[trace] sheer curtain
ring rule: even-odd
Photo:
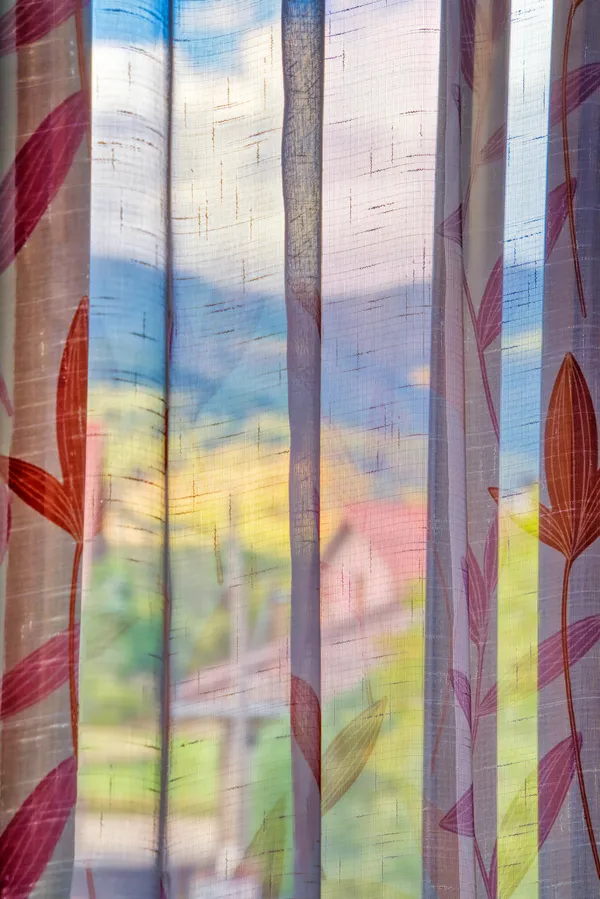
[[[600,12],[585,0],[375,0],[351,6],[335,0],[95,0],[4,0],[0,13],[0,662],[0,897],[64,899],[243,897],[247,899],[587,899],[598,894],[599,845],[600,476],[598,450],[600,313],[595,295],[599,253]]]

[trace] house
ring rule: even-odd
[[[321,591],[322,627],[322,690],[324,702],[343,691],[356,687],[369,670],[382,660],[384,636],[399,632],[406,627],[410,610],[401,602],[408,588],[425,575],[426,509],[424,504],[370,501],[346,508],[339,528],[323,554]],[[287,714],[289,692],[290,648],[288,635],[273,636],[263,647],[251,649],[241,658],[201,669],[177,686],[174,715],[181,720],[207,717],[226,718],[238,714],[241,706],[246,716],[259,719]],[[274,604],[272,615],[279,610]]]

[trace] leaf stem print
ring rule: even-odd
[[[500,437],[499,425],[491,391],[485,358],[484,349],[481,342],[478,325],[478,319],[474,307],[471,293],[463,264],[462,276],[465,293],[475,336],[477,351],[480,367],[484,391],[492,425],[498,442]]]
[[[577,651],[571,655],[571,642],[575,643],[574,630],[568,626],[569,578],[574,562],[600,535],[600,471],[598,467],[598,436],[596,415],[590,391],[580,367],[572,353],[566,353],[554,383],[546,417],[544,444],[544,455],[547,489],[551,504],[549,508],[539,503],[539,540],[562,554],[565,559],[561,606],[561,644],[567,704],[573,752],[585,821],[597,875],[600,880],[600,858],[594,832],[581,758],[572,689],[570,666],[596,642],[594,632],[585,645],[577,631]],[[550,664],[552,660],[551,639],[545,642]],[[497,491],[491,490],[492,496],[497,499]],[[541,663],[537,680],[541,680]],[[549,672],[553,665],[547,664]]]
[[[91,868],[85,868],[86,877],[86,881],[88,892],[89,899],[97,899],[97,897],[93,875],[93,872]]]
[[[493,899],[493,894],[491,889],[489,876],[484,862],[477,838],[478,837],[474,836],[474,852],[480,870],[486,893],[487,899]]]
[[[13,414],[13,408],[12,404],[6,383],[3,376],[0,371],[0,402],[4,407],[6,413],[10,418]]]
[[[569,51],[574,17],[577,10],[584,0],[572,0],[567,21],[563,54],[562,67],[561,102],[561,115],[563,154],[567,192],[568,213],[572,255],[578,294],[582,316],[586,317],[587,313],[577,240],[572,183],[568,130],[568,109],[567,96]]]
[[[89,79],[88,74],[84,24],[83,15],[83,9],[85,0],[75,0],[75,25],[80,87],[84,97],[88,111],[87,119],[86,136],[88,152],[90,159],[92,150],[91,139],[91,100]]]
[[[568,712],[576,771],[586,827],[597,875],[600,880],[600,857],[595,836],[581,759],[581,748],[577,728],[572,689],[569,653],[568,628],[568,599],[569,581],[572,565],[572,561],[566,560],[563,577],[561,609],[561,627],[564,673]]]
[[[78,653],[78,629],[76,619],[78,580],[84,541],[84,513],[87,405],[89,320],[89,299],[85,295],[81,300],[73,317],[62,355],[58,378],[56,401],[56,431],[59,460],[63,478],[61,482],[36,465],[14,457],[0,456],[0,472],[13,492],[35,511],[70,534],[75,542],[68,611],[68,671],[70,702],[70,713],[74,758],[78,753],[78,702],[77,679]]]
[[[0,18],[0,57],[35,43],[45,37],[49,32],[58,27],[68,20],[75,11],[75,4],[79,0],[19,0],[5,13]],[[89,0],[83,0],[84,6]]]
[[[69,606],[69,619],[68,624],[69,642],[68,646],[69,674],[70,716],[73,748],[75,758],[78,758],[78,731],[79,709],[77,675],[78,669],[78,639],[79,633],[76,620],[77,592],[78,579],[83,547],[83,542],[77,542],[74,553]]]

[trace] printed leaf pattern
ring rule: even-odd
[[[12,416],[14,411],[7,386],[4,377],[0,371],[0,404],[4,407],[5,411],[8,416]]]
[[[503,862],[498,871],[498,899],[510,899],[527,873],[539,850],[549,835],[561,809],[574,777],[575,769],[575,759],[572,740],[568,737],[551,750],[539,763],[538,770],[528,777],[509,807],[500,826],[500,833],[505,839],[502,855]],[[538,841],[522,840],[520,836],[523,827],[536,816],[531,804],[537,800],[538,804]],[[581,735],[577,736],[581,746]]]
[[[596,415],[587,383],[575,358],[571,353],[567,353],[559,370],[550,399],[546,420],[544,450],[547,487],[552,504],[550,508],[540,503],[539,512],[539,540],[560,552],[571,563],[600,536],[600,473],[598,469],[598,443]],[[489,488],[490,495],[498,502],[499,494],[497,488]],[[515,519],[525,530],[529,530],[520,517]]]
[[[445,237],[462,247],[462,203],[458,208],[445,219],[437,228],[437,232],[440,236]]]
[[[87,99],[80,90],[69,97],[48,115],[34,133],[20,149],[13,164],[0,184],[0,274],[8,267],[27,241],[63,183],[86,131],[88,115]]]
[[[571,71],[567,74],[567,115],[574,111],[592,95],[600,85],[600,63],[590,63]],[[492,135],[483,149],[481,155],[481,162],[485,164],[497,161],[504,157],[507,137],[506,124],[502,124]],[[558,78],[552,85],[550,103],[550,127],[555,127],[562,119],[562,78]]]
[[[283,873],[286,841],[286,802],[285,797],[280,797],[265,816],[262,823],[245,852],[244,856],[236,871],[236,878],[251,876],[257,878],[262,887],[262,894],[265,899],[276,899],[280,896]]]
[[[467,791],[441,820],[439,826],[443,829],[462,836],[475,837],[474,820],[473,786],[471,785]]]
[[[34,510],[67,532],[79,543],[83,540],[83,534],[87,401],[89,323],[89,301],[87,296],[82,298],[72,322],[62,356],[57,389],[57,432],[59,455],[64,480],[61,484],[57,479],[36,465],[14,457],[0,456],[0,475],[14,493]]]
[[[76,0],[17,0],[15,5],[0,17],[0,57],[40,40],[51,31],[62,24],[75,13],[77,4]],[[81,7],[87,6],[87,0],[81,0]]]
[[[7,487],[4,483],[0,482],[0,566],[3,563],[8,546],[10,536],[11,524],[11,513],[10,494]]]
[[[568,72],[566,80],[567,114],[571,113],[586,101],[600,86],[600,63],[589,63]],[[558,78],[552,84],[550,100],[550,127],[556,126],[562,119],[562,78]]]
[[[66,341],[60,367],[57,391],[56,414],[57,443],[64,486],[70,500],[77,522],[78,532],[83,533],[84,493],[85,477],[88,365],[89,301],[85,296],[80,303],[73,319]]]
[[[16,714],[44,699],[67,682],[69,675],[69,656],[68,652],[69,632],[65,631],[48,640],[38,649],[27,656],[12,669],[4,675],[1,683],[0,720]],[[79,635],[79,626],[75,637]]]
[[[484,557],[484,569],[483,573],[470,546],[467,547],[467,557],[463,561],[463,568],[469,620],[469,636],[474,645],[479,646],[484,645],[487,639],[489,624],[489,614],[492,598],[496,587],[498,574],[497,549],[498,538],[497,523],[497,517],[495,516],[489,531],[485,546]]]
[[[321,714],[319,701],[312,687],[302,679],[296,676],[292,676],[290,709],[292,734],[298,746],[312,771],[320,791],[321,788]]]
[[[546,238],[545,257],[547,262],[560,235],[568,214],[568,184],[564,182],[549,193],[547,204]],[[571,192],[572,198],[574,198],[577,185],[577,179],[573,178],[571,182]]]
[[[322,806],[322,813],[329,811],[348,790],[361,774],[371,755],[375,746],[382,726],[387,705],[387,699],[382,699],[369,706],[339,732],[328,747],[324,755]]]
[[[31,894],[43,873],[55,850],[76,801],[76,759],[72,756],[60,764],[45,776],[21,806],[0,836],[0,896],[23,899]]]
[[[61,483],[38,466],[13,457],[0,456],[0,475],[15,494],[37,512],[78,540],[80,535],[73,509],[66,491]]]
[[[449,674],[453,689],[458,702],[463,712],[470,727],[471,727],[471,689],[470,682],[465,674],[453,668]]]
[[[563,674],[562,635],[559,631],[540,643],[538,650],[538,666],[537,684],[529,684],[520,677],[519,684],[519,696],[524,698],[537,690],[541,690]],[[600,615],[588,617],[570,625],[567,633],[570,667],[579,661],[593,648],[600,638]],[[497,702],[497,686],[495,683],[484,698],[479,708],[479,717],[495,713]],[[516,669],[521,672],[528,669],[526,658],[516,664]],[[518,676],[515,672],[514,679]]]
[[[485,351],[500,335],[502,326],[503,272],[503,255],[500,255],[491,271],[485,288],[477,317],[476,329],[480,348]],[[545,258],[548,259],[556,243],[565,223],[568,211],[568,189],[566,182],[556,188],[548,194]],[[576,188],[576,179],[572,180],[572,192],[574,196]]]
[[[598,441],[596,415],[587,383],[577,362],[569,352],[565,357],[556,379],[550,400],[546,421],[544,448],[547,488],[551,503],[550,515],[556,538],[554,545],[570,562],[574,560],[600,535],[600,474],[598,470]]]
[[[473,89],[474,79],[474,68],[476,0],[461,0],[460,6],[461,16],[461,69],[463,77],[470,88]]]

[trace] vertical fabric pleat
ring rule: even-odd
[[[290,434],[290,458],[289,481],[291,570],[291,631],[290,654],[291,681],[292,781],[294,818],[294,897],[308,899],[320,896],[321,878],[321,650],[320,627],[320,499],[321,311],[322,157],[324,51],[324,5],[322,0],[284,0],[282,7],[282,30],[284,97],[282,171],[285,218],[285,296],[287,319],[287,363]]]

